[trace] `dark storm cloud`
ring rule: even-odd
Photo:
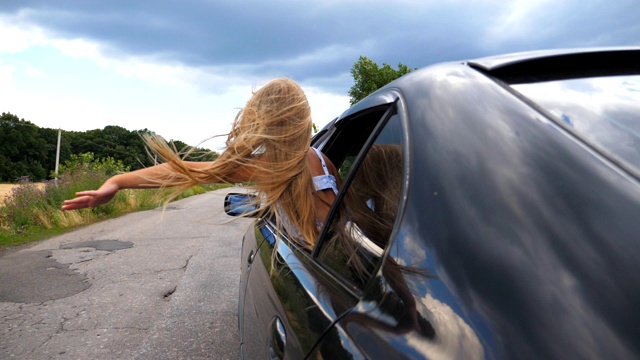
[[[19,15],[20,21],[37,24],[65,38],[88,38],[108,46],[113,56],[126,55],[144,56],[162,61],[179,63],[221,73],[240,71],[248,75],[286,75],[323,86],[343,88],[351,67],[360,55],[395,66],[400,62],[412,67],[422,67],[436,62],[465,59],[499,53],[547,48],[640,44],[640,26],[636,16],[638,8],[635,0],[608,2],[602,1],[546,2],[547,6],[539,6],[509,23],[510,14],[522,8],[500,1],[450,2],[446,5],[439,2],[388,2],[234,1],[92,1],[69,0],[65,1],[4,1],[0,13]]]

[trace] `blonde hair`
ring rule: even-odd
[[[190,168],[183,160],[186,155],[181,155],[158,136],[146,135],[145,139],[150,148],[165,162],[171,166],[172,174],[161,179],[152,179],[160,182],[165,186],[176,186],[176,194],[200,183],[221,183],[232,182],[230,176],[238,171],[243,170],[253,174],[252,179],[266,215],[273,215],[279,228],[284,230],[282,215],[286,216],[288,222],[302,234],[301,245],[310,248],[315,244],[317,234],[315,208],[312,194],[313,186],[311,174],[306,157],[310,145],[312,125],[310,108],[306,97],[300,86],[291,79],[280,78],[271,81],[256,91],[236,116],[226,142],[227,149],[208,167],[200,169]]]

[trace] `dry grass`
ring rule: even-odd
[[[0,201],[7,195],[11,192],[11,189],[18,185],[12,184],[0,184]]]
[[[53,216],[54,220],[60,227],[65,228],[77,226],[83,223],[83,219],[81,214],[77,211],[70,211],[54,210]]]
[[[53,226],[50,214],[48,214],[45,210],[37,209],[34,212],[37,223],[41,226],[46,229],[51,229]]]
[[[5,197],[6,196],[10,194],[12,189],[15,187],[20,186],[17,184],[0,184],[0,204],[1,206],[2,201]],[[45,184],[43,183],[36,183],[37,185],[41,187],[45,186]]]

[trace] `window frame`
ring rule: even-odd
[[[343,185],[331,208],[326,221],[319,235],[311,256],[314,263],[357,297],[361,297],[369,286],[374,276],[367,278],[363,285],[358,285],[326,264],[319,256],[323,245],[327,239],[330,226],[340,205],[344,200],[346,191],[353,181],[361,164],[371,148],[376,142],[379,136],[393,117],[397,116],[401,134],[400,142],[403,152],[402,186],[398,209],[391,234],[387,245],[383,248],[378,260],[372,270],[373,275],[379,271],[388,253],[400,222],[406,198],[405,194],[407,187],[408,141],[405,108],[400,96],[395,96],[395,100],[385,104],[386,108],[359,151],[348,173],[347,178],[343,179]],[[381,107],[376,106],[364,110],[345,118],[343,126],[351,120],[361,116],[367,116],[362,112]],[[325,143],[330,147],[332,142],[340,138],[340,134],[337,130]]]
[[[355,176],[355,173],[364,159],[369,150],[388,122],[397,112],[397,98],[394,102],[390,103],[388,107],[382,115],[364,143],[355,159],[346,179],[342,179],[342,188],[345,189],[349,187]],[[346,192],[341,190],[336,197],[328,214],[326,224],[330,223],[338,209],[339,205],[344,199]],[[320,250],[328,232],[328,226],[323,226],[323,228],[319,235],[315,246],[312,253],[312,258],[317,259]]]

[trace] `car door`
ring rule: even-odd
[[[245,237],[245,241],[253,242],[249,248],[254,248],[256,253],[243,254],[243,261],[250,262],[251,270],[246,281],[241,312],[241,327],[244,358],[300,359],[312,354],[326,358],[360,358],[357,348],[343,345],[349,343],[349,339],[342,339],[343,334],[332,326],[342,315],[358,304],[367,280],[362,278],[356,283],[345,279],[345,273],[341,273],[318,248],[313,251],[301,248],[285,234],[279,233],[271,219],[261,219],[256,222],[255,228]],[[329,130],[332,135],[322,141],[322,149],[338,168],[346,186],[355,179],[351,174],[359,165],[376,138],[395,113],[395,103],[391,102],[367,109],[335,122]],[[336,202],[332,211],[334,219],[345,211],[340,207],[347,202],[344,198]],[[328,225],[321,235],[328,239],[333,236],[334,230]],[[321,338],[325,339],[321,349],[315,349]],[[369,257],[379,259],[381,254],[379,250]],[[377,259],[370,266],[377,267]]]

